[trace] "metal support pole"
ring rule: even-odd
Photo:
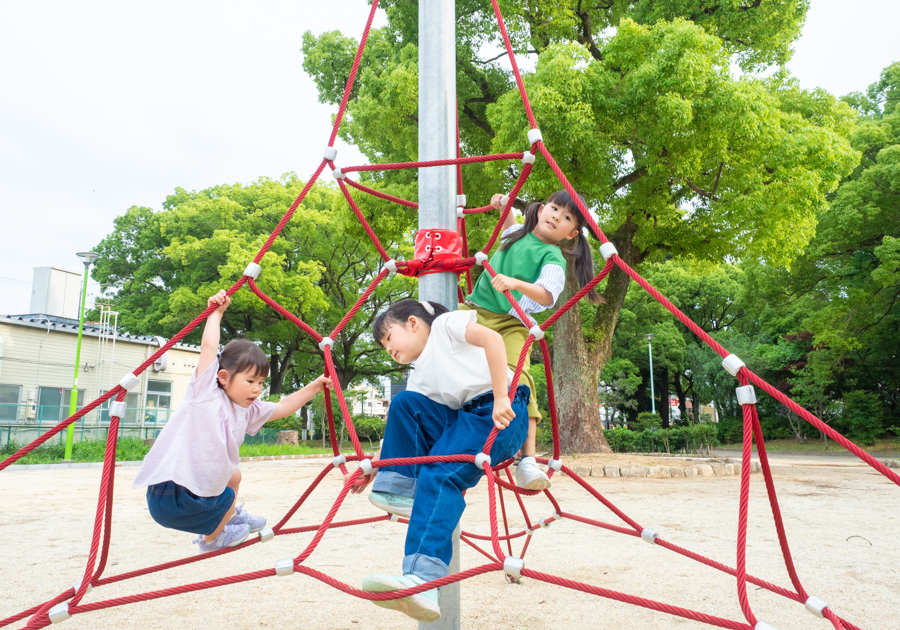
[[[419,56],[418,60],[419,116],[418,157],[420,161],[456,158],[456,81],[455,0],[419,0]],[[419,168],[419,229],[456,229],[456,189],[455,166]],[[452,273],[436,273],[423,276],[419,279],[419,299],[437,302],[452,310],[457,308],[457,276]],[[440,589],[441,620],[431,623],[419,623],[419,629],[436,630],[460,630],[460,588],[458,582]],[[453,555],[449,566],[450,574],[459,572],[459,524],[453,533]]]
[[[419,118],[418,159],[422,161],[441,159],[452,159],[456,157],[456,107],[455,0],[419,0]],[[454,165],[419,169],[419,229],[435,228],[456,230],[456,182]],[[436,273],[423,276],[419,279],[419,299],[439,302],[454,311],[457,305],[457,276],[452,273]]]

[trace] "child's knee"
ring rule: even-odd
[[[242,474],[239,468],[236,468],[231,477],[227,485],[230,487],[235,488],[239,486],[242,479]]]

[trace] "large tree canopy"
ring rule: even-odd
[[[249,185],[224,185],[193,193],[180,189],[166,199],[162,212],[135,206],[115,220],[115,229],[95,249],[102,254],[93,275],[115,298],[122,327],[134,333],[172,336],[204,309],[209,295],[236,282],[304,185],[302,181],[289,174],[279,181],[263,178]],[[267,294],[323,334],[328,334],[381,269],[379,258],[340,194],[333,186],[319,185],[314,187],[262,261],[258,285]],[[270,393],[277,394],[310,380],[323,371],[322,353],[312,339],[246,289],[237,292],[223,320],[223,341],[240,336],[259,341],[270,357]],[[380,285],[370,300],[335,341],[335,363],[342,386],[357,378],[373,378],[395,370],[368,333],[374,317],[386,304],[411,294],[414,284],[405,277],[393,275]],[[390,244],[391,219],[376,222],[389,237],[382,242],[398,256],[408,255],[408,247]],[[202,326],[186,339],[198,343]],[[362,207],[374,214],[373,203]]]
[[[828,194],[859,160],[847,140],[855,113],[823,91],[803,91],[781,71],[765,80],[733,75],[732,62],[751,70],[786,61],[809,6],[806,1],[702,3],[698,1],[611,2],[589,6],[581,1],[543,2],[518,0],[500,3],[516,49],[537,61],[524,80],[545,142],[576,188],[582,192],[624,260],[633,266],[670,256],[715,261],[749,256],[784,265],[811,239]],[[372,34],[341,134],[374,162],[415,160],[417,132],[417,2],[406,0],[385,2],[389,25]],[[523,151],[528,127],[520,98],[498,52],[498,32],[487,2],[457,1],[457,83],[461,141],[465,154]],[[560,320],[555,336],[554,366],[561,392],[558,398],[565,424],[564,449],[597,450],[603,446],[596,392],[600,372],[610,356],[612,336],[628,287],[628,277],[615,269],[605,285],[606,304],[591,312],[574,311]],[[305,69],[316,80],[322,101],[336,104],[352,61],[355,41],[333,31],[319,36],[304,34]],[[464,182],[470,199],[486,201],[492,193],[510,188],[518,167],[494,164],[464,168]],[[541,159],[522,194],[524,200],[543,198],[561,186]],[[369,179],[400,194],[415,195],[415,172],[394,172]],[[471,242],[480,243],[497,217],[482,214],[470,224]],[[564,298],[575,292],[573,276]]]

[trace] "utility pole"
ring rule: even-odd
[[[77,410],[78,378],[82,337],[87,284],[90,267],[101,256],[93,252],[78,252],[77,255],[85,267],[83,285],[80,303],[79,325],[77,339],[74,380],[70,398],[69,416],[74,415]],[[74,436],[74,423],[67,426],[64,460],[71,461],[72,457]],[[82,418],[82,426],[84,421]]]
[[[652,413],[656,414],[655,403],[654,381],[653,374],[652,351],[652,338],[656,335],[652,334],[644,334],[648,341],[649,357],[650,380],[651,390],[651,397]]]
[[[455,0],[419,0],[418,115],[418,161],[456,158],[456,73]],[[456,229],[456,182],[454,165],[419,169],[418,199],[419,203],[419,229]],[[419,277],[419,299],[440,303],[452,311],[457,309],[457,276],[453,273],[435,273]],[[432,623],[419,623],[419,628],[429,630],[460,630],[460,586],[457,582],[440,589],[441,619]],[[459,572],[459,524],[453,534],[453,555],[449,566],[450,574]]]

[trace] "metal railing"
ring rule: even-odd
[[[0,447],[12,441],[21,444],[29,443],[69,416],[69,405],[24,405],[0,404]],[[126,415],[120,420],[119,437],[132,436],[146,439],[156,437],[174,412],[170,409],[150,408],[127,408]],[[109,410],[105,406],[90,412],[74,423],[76,440],[105,439],[110,422]],[[65,441],[65,430],[52,440]]]

